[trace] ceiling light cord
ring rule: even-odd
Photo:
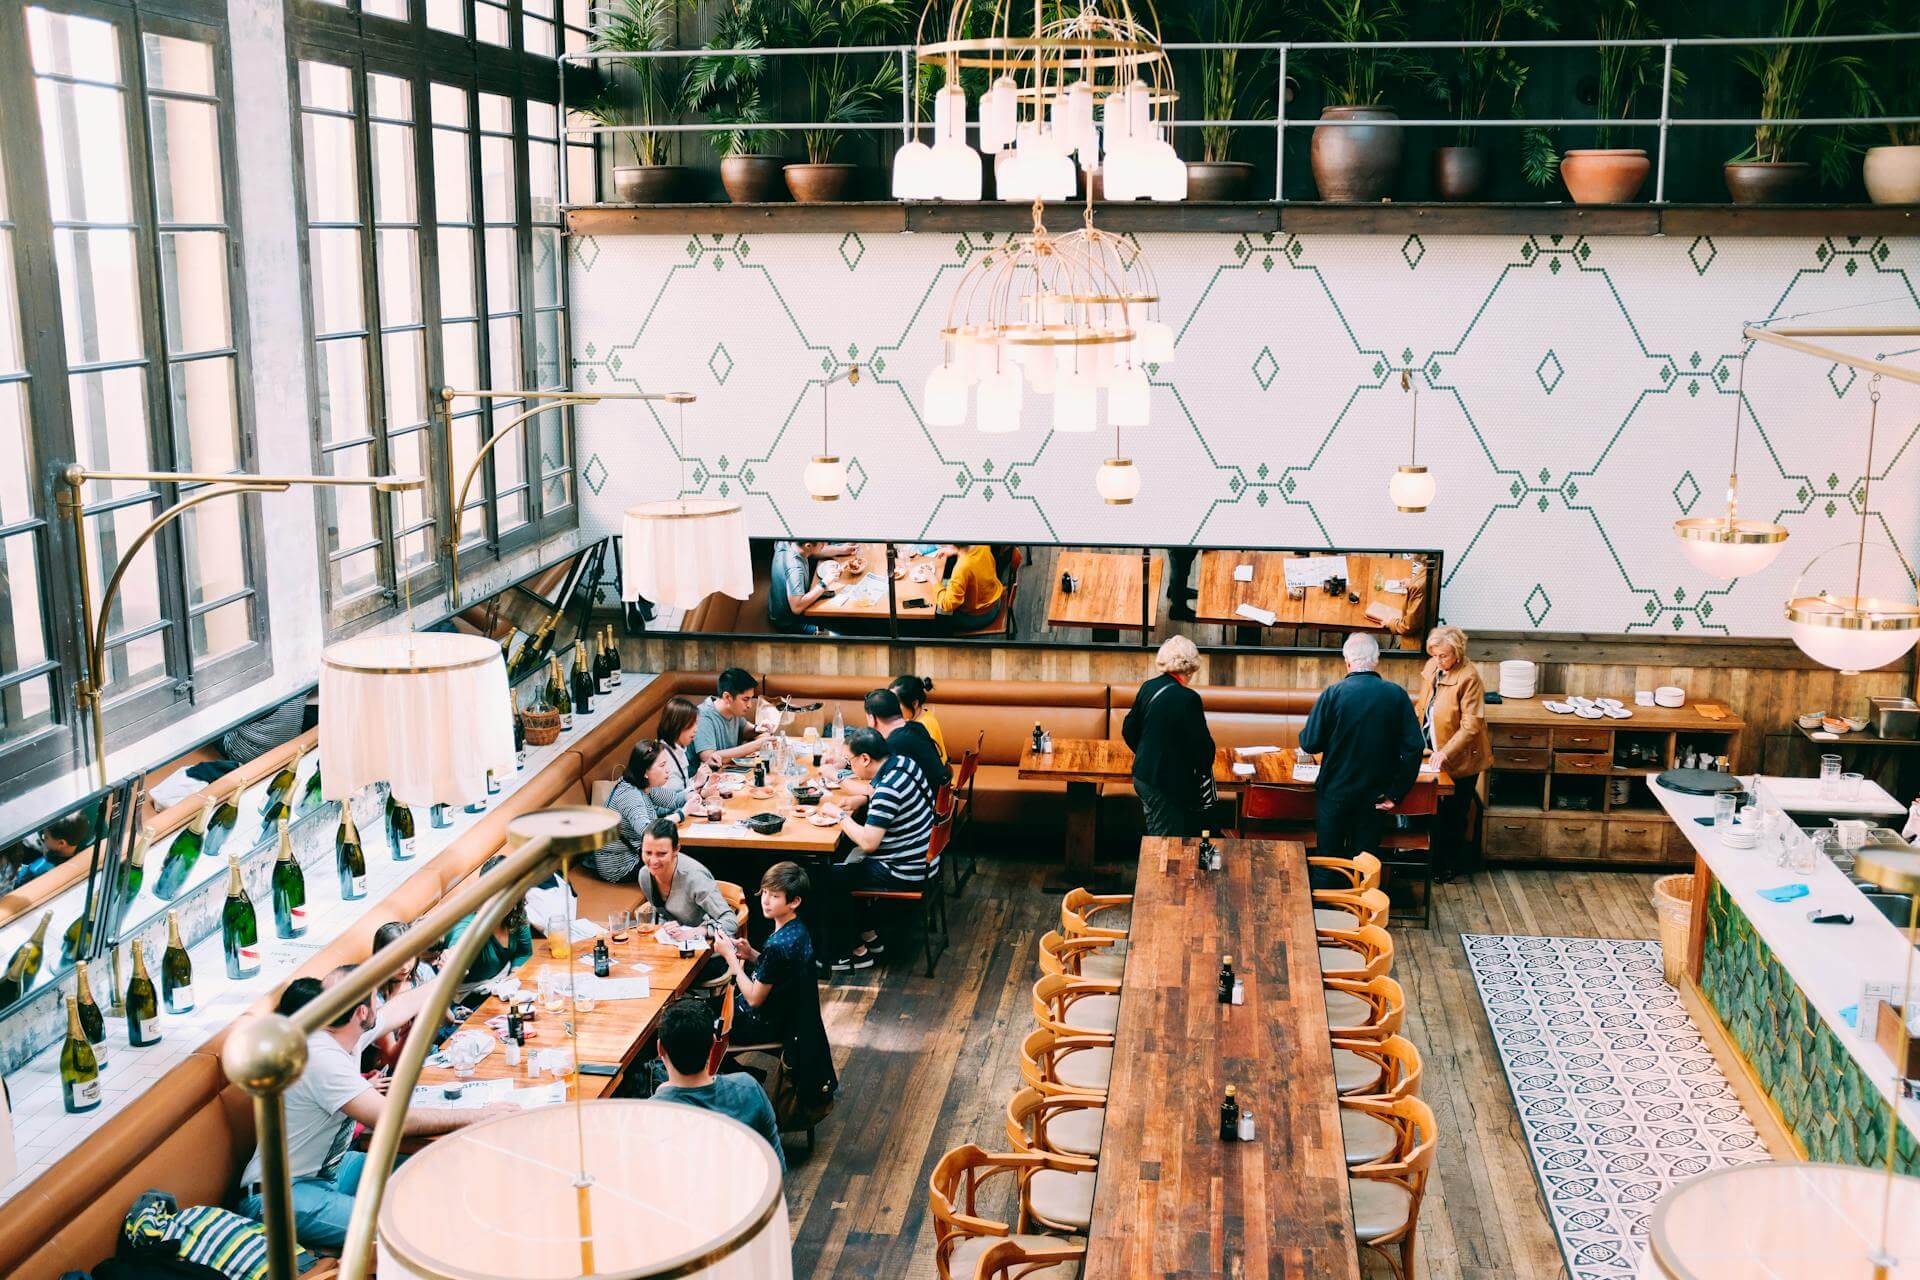
[[[1862,481],[1859,543],[1856,554],[1856,573],[1852,606],[1857,610],[1861,609],[1861,588],[1870,504],[1873,456],[1877,429],[1877,412],[1881,397],[1880,384],[1881,374],[1875,373],[1871,377],[1869,394],[1870,406],[1866,463]]]

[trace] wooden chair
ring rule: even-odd
[[[1356,1234],[1359,1243],[1383,1254],[1399,1280],[1411,1280],[1414,1274],[1415,1245],[1420,1211],[1437,1144],[1437,1129],[1431,1109],[1416,1096],[1386,1101],[1342,1099],[1342,1110],[1365,1113],[1388,1125],[1393,1130],[1393,1148],[1385,1158],[1349,1167],[1349,1187]]]
[[[977,869],[977,854],[972,851],[967,839],[973,822],[975,780],[984,745],[984,728],[980,733],[975,746],[965,752],[950,784],[954,803],[953,831],[949,856],[952,880],[952,892],[958,897]]]
[[[1403,1036],[1395,1034],[1379,1040],[1337,1038],[1333,1042],[1337,1090],[1341,1097],[1353,1096],[1382,1101],[1408,1096],[1417,1096],[1424,1065],[1416,1046]]]
[[[1038,1248],[1007,1238],[991,1245],[979,1256],[972,1280],[1028,1280],[1033,1277],[1042,1280],[1064,1280],[1080,1275],[1079,1264],[1085,1257],[1084,1244],[1061,1241]]]
[[[1380,854],[1384,866],[1393,873],[1394,884],[1409,879],[1421,885],[1418,916],[1423,928],[1430,927],[1434,870],[1432,852],[1432,821],[1438,807],[1438,780],[1417,781],[1414,788],[1396,804],[1394,814],[1416,819],[1409,828],[1390,830],[1381,841]],[[1403,918],[1412,919],[1415,913],[1403,912]]]
[[[1037,1024],[1061,1035],[1113,1035],[1118,1020],[1120,983],[1079,978],[1066,974],[1046,974],[1037,981],[1032,990],[1032,1007]]]
[[[1023,1229],[1029,1220],[1028,1189],[1033,1174],[1047,1169],[1078,1173],[1081,1160],[1068,1167],[1061,1158],[1038,1152],[990,1153],[971,1143],[945,1152],[929,1176],[929,1209],[934,1222],[936,1275],[942,1280],[965,1280],[974,1275],[979,1258],[995,1243],[1008,1239],[1031,1252],[1061,1247],[1065,1242]],[[981,1216],[981,1188],[1002,1176],[1017,1184],[1018,1212],[1015,1225]],[[1055,1273],[1064,1278],[1074,1270],[1070,1264]]]
[[[1043,1026],[1031,1032],[1023,1039],[1020,1049],[1021,1080],[1029,1087],[1046,1094],[1105,1095],[1111,1074],[1114,1042],[1111,1036],[1093,1035],[1063,1035]]]
[[[1264,836],[1277,837],[1300,842],[1310,849],[1316,846],[1315,823],[1316,801],[1312,790],[1266,784],[1249,784],[1242,792],[1235,834],[1245,837]]]
[[[1337,857],[1308,857],[1309,867],[1336,872],[1347,879],[1349,883],[1336,889],[1313,889],[1315,900],[1325,900],[1325,896],[1331,894],[1348,894],[1381,887],[1382,864],[1378,857],[1371,853],[1361,852],[1349,858]]]
[[[1128,932],[1124,922],[1119,919],[1120,913],[1131,911],[1132,895],[1098,895],[1083,887],[1070,890],[1063,897],[1061,912],[1061,932],[1069,937],[1101,937],[1118,941],[1125,940]],[[1094,917],[1104,914],[1106,918],[1100,923],[1094,923]]]
[[[923,907],[923,928],[922,937],[927,977],[933,976],[937,961],[947,948],[949,939],[945,908],[945,886],[941,876],[940,859],[948,844],[952,828],[952,797],[949,789],[943,788],[941,794],[945,801],[945,812],[936,807],[936,819],[929,841],[926,858],[932,872],[919,888],[857,889],[849,895],[858,900],[918,903]]]
[[[777,1057],[783,1053],[784,1044],[779,1040],[736,1044],[731,1038],[735,1015],[736,987],[728,984],[723,995],[714,1049],[710,1056],[709,1071],[717,1072],[726,1059],[745,1053],[759,1053]]]
[[[1041,937],[1038,946],[1039,969],[1044,974],[1061,974],[1100,981],[1120,982],[1124,973],[1125,957],[1118,953],[1113,940],[1102,938],[1068,938],[1056,931],[1049,931]]]
[[[1338,897],[1324,894],[1315,895],[1315,923],[1317,933],[1323,938],[1352,935],[1365,925],[1383,929],[1387,926],[1391,902],[1383,890],[1372,889]]]
[[[716,881],[716,885],[726,903],[734,910],[736,921],[736,937],[746,938],[748,934],[749,910],[744,890],[738,885],[730,882]],[[700,990],[712,991],[731,986],[731,974],[723,972],[710,979],[697,984]]]
[[[1006,1131],[1015,1151],[1040,1151],[1058,1155],[1098,1159],[1104,1126],[1105,1094],[1052,1094],[1028,1086],[1015,1091],[1006,1108]]]
[[[1383,976],[1364,981],[1324,977],[1325,1000],[1330,1036],[1335,1039],[1381,1040],[1400,1031],[1405,1015],[1405,992],[1393,978]]]
[[[1359,980],[1390,974],[1394,952],[1393,939],[1384,929],[1371,925],[1363,925],[1352,933],[1321,935],[1318,958],[1323,976]]]

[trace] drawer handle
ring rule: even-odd
[[[1650,829],[1646,828],[1623,828],[1624,833],[1630,835],[1644,835],[1649,833]]]
[[[1524,824],[1503,824],[1502,829],[1508,831],[1520,831],[1525,829]]]
[[[1571,826],[1563,825],[1561,829],[1563,833],[1572,834],[1580,834],[1585,832],[1587,828],[1580,826]]]

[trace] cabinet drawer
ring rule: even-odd
[[[1550,731],[1544,727],[1490,726],[1490,744],[1495,747],[1547,747],[1550,742]]]
[[[1550,856],[1564,858],[1600,858],[1603,853],[1605,820],[1598,818],[1570,818],[1550,817],[1544,820],[1546,853]]]
[[[1685,831],[1678,824],[1668,823],[1665,854],[1666,860],[1675,863],[1691,863],[1695,861],[1697,854]]]
[[[1612,736],[1610,730],[1568,727],[1552,729],[1552,745],[1555,750],[1564,751],[1573,750],[1599,752],[1611,752]]]
[[[1606,823],[1605,840],[1605,852],[1612,857],[1644,861],[1661,861],[1667,858],[1669,834],[1675,827],[1663,819],[1651,816],[1644,819],[1616,819]]]
[[[1539,858],[1543,852],[1543,818],[1487,814],[1482,825],[1483,854],[1488,858],[1523,859]]]
[[[1496,747],[1493,752],[1492,767],[1496,769],[1542,772],[1547,771],[1550,752],[1543,748],[1514,748]]]
[[[1553,757],[1553,768],[1556,773],[1609,774],[1611,767],[1611,752],[1589,753],[1562,751],[1556,750]]]

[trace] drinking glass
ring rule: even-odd
[[[1834,799],[1839,797],[1839,784],[1841,773],[1841,757],[1837,754],[1824,754],[1820,757],[1819,792],[1822,799]]]
[[[1814,840],[1805,832],[1796,827],[1789,831],[1783,844],[1783,866],[1795,876],[1807,877],[1812,874],[1816,866],[1816,848]]]
[[[1738,799],[1736,795],[1730,792],[1721,792],[1714,795],[1713,808],[1713,824],[1716,831],[1722,831],[1734,825],[1736,818]]]
[[[1857,772],[1843,772],[1838,776],[1839,798],[1848,801],[1858,801],[1861,797],[1864,774]]]
[[[575,994],[575,1011],[582,1014],[592,1012],[596,1004],[596,1000],[590,993],[590,989],[582,988]]]
[[[563,917],[556,917],[547,922],[545,928],[550,954],[554,959],[563,960],[570,958],[571,954],[570,931],[570,921]]]
[[[626,910],[619,910],[611,913],[608,919],[608,932],[613,943],[623,943],[627,941],[633,920],[633,913]]]
[[[654,908],[650,902],[643,902],[637,909],[634,915],[635,928],[643,935],[650,935],[654,933],[657,925]]]
[[[543,974],[541,980],[542,1000],[544,1008],[551,1013],[558,1013],[564,1009],[567,1001],[567,990],[555,975]]]

